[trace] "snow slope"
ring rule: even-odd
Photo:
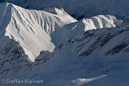
[[[70,20],[72,21],[67,20],[71,17],[68,14],[68,16],[63,18],[62,16],[54,15],[53,14],[41,11],[27,10],[23,8],[19,7],[18,6],[7,3],[3,3],[1,4],[0,5],[1,10],[0,8],[2,14],[0,16],[0,30],[1,34],[0,35],[4,36],[8,36],[10,38],[8,39],[13,39],[18,42],[19,42],[20,45],[24,50],[26,54],[27,55],[28,55],[30,60],[33,61],[39,54],[42,50],[47,51],[53,52],[52,51],[54,50],[55,46],[51,40],[52,40],[50,36],[51,36],[54,31],[56,31],[66,24],[77,21],[74,19]]]
[[[1,32],[5,32],[0,35],[4,35],[7,36],[11,39],[13,39],[18,42],[22,47],[25,52],[26,55],[28,55],[29,59],[32,61],[39,55],[41,51],[48,51],[52,52],[54,50],[55,46],[59,45],[60,43],[65,41],[67,39],[75,36],[75,34],[73,34],[71,33],[76,33],[76,36],[77,35],[81,34],[79,33],[78,34],[76,32],[81,32],[82,33],[87,30],[100,28],[107,27],[115,27],[117,21],[115,17],[111,16],[104,16],[102,15],[94,17],[90,19],[84,19],[80,21],[76,22],[76,20],[69,15],[63,10],[56,9],[58,8],[53,9],[56,14],[53,14],[42,11],[28,10],[25,9],[8,3],[2,3],[1,6],[1,10],[3,10],[3,15],[1,15]],[[75,22],[75,24],[72,24],[73,26],[67,24],[73,23],[71,22]],[[79,29],[83,24],[84,29]],[[48,10],[47,8],[48,12],[50,9]],[[64,37],[67,36],[69,37]],[[65,25],[67,26],[64,26]],[[70,36],[71,35],[73,36]]]
[[[8,3],[0,3],[0,10],[1,11],[0,18],[0,81],[9,79],[12,80],[18,79],[19,80],[23,80],[27,79],[34,80],[44,80],[44,86],[93,86],[97,85],[100,86],[124,86],[122,85],[129,86],[128,80],[129,82],[128,74],[129,76],[129,40],[128,36],[129,32],[129,26],[127,22],[124,24],[113,16],[109,15],[100,15],[89,18],[85,18],[81,20],[77,21],[77,20],[73,18],[62,9],[52,8],[44,8],[48,12],[32,10],[28,10],[12,4]],[[0,82],[3,86],[7,86],[5,81],[5,83]],[[34,84],[34,86],[39,86],[38,84]],[[8,86],[12,86],[12,84],[8,85]],[[17,86],[19,85],[15,83]],[[24,85],[24,83],[21,84]],[[29,86],[29,84],[26,85]]]
[[[83,19],[73,23],[68,24],[62,27],[56,34],[59,34],[56,36],[55,37],[57,41],[59,45],[60,44],[65,41],[69,41],[67,40],[72,39],[79,36],[85,32],[86,31],[96,29],[111,28],[115,27],[123,21],[117,20],[114,16],[108,15],[97,15],[99,16],[95,16],[88,19],[89,18],[83,18]]]
[[[15,76],[13,76],[14,73],[8,73],[4,79],[8,78],[12,80],[16,79],[16,75],[19,80],[29,79],[32,80],[44,80],[44,86],[87,86],[85,85],[92,86],[96,86],[94,85],[103,86],[124,86],[122,85],[128,86],[129,84],[128,82],[129,78],[128,79],[129,73],[129,57],[128,59],[129,53],[129,40],[128,36],[129,32],[129,26],[124,26],[126,27],[118,28],[108,28],[110,29],[104,28],[106,29],[92,30],[88,31],[81,35],[83,36],[81,37],[71,39],[71,41],[65,42],[63,46],[54,52],[47,55],[41,54],[40,58],[44,58],[48,57],[50,58],[46,62],[42,63],[42,59],[40,62],[39,60],[39,65],[29,71],[24,71],[16,72],[15,71]],[[40,86],[36,84],[35,84],[34,86]]]
[[[118,18],[122,19],[126,18],[129,14],[128,12],[129,10],[128,5],[129,1],[127,0],[99,0],[72,0],[68,1],[70,0],[37,0],[39,1],[35,0],[2,0],[4,1],[8,1],[21,6],[24,7],[31,9],[41,9],[39,10],[46,8],[46,7],[55,8],[53,7],[60,8],[64,8],[70,15],[74,16],[74,18],[78,19],[82,19],[83,17],[88,18],[93,17],[91,16],[102,15],[113,15],[117,17]]]

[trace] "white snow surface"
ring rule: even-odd
[[[8,1],[24,7],[31,9],[37,9],[41,10],[47,7],[55,8],[53,7],[60,8],[64,8],[69,14],[74,16],[75,18],[80,19],[82,17],[87,18],[87,17],[89,18],[93,16],[99,15],[103,14],[101,15],[106,15],[106,14],[110,15],[114,15],[118,18],[122,19],[126,18],[129,14],[128,12],[129,10],[128,6],[129,0],[80,0],[82,1],[78,0],[1,0],[4,1]]]
[[[68,15],[67,17],[64,17],[56,15],[42,11],[28,10],[25,9],[9,3],[4,3],[0,4],[1,15],[0,16],[0,27],[1,32],[5,32],[0,34],[0,35],[4,35],[10,37],[8,38],[13,39],[18,42],[19,42],[22,47],[27,55],[28,55],[30,60],[33,61],[39,55],[40,51],[42,51],[43,50],[52,52],[54,50],[55,46],[52,41],[51,36],[54,31],[56,31],[66,24],[73,22],[77,21],[76,20],[72,18],[72,20],[71,21],[67,20],[72,16]]]
[[[122,26],[119,28],[115,27],[122,22],[118,20],[112,15],[102,15],[94,16],[90,18],[84,18],[78,21],[73,18],[62,9],[53,8],[46,8],[47,13],[44,11],[28,10],[12,4],[8,3],[2,3],[0,6],[0,53],[1,54],[3,48],[7,46],[7,42],[12,39],[20,45],[23,49],[26,55],[28,55],[29,59],[33,62],[26,66],[27,62],[25,60],[24,64],[22,61],[18,62],[21,57],[15,57],[17,58],[12,60],[15,62],[8,61],[9,56],[8,55],[4,58],[0,58],[0,69],[4,71],[6,75],[0,74],[0,80],[8,80],[6,79],[13,80],[23,80],[23,81],[27,79],[32,80],[43,80],[44,82],[43,86],[129,86],[128,79],[129,73],[129,40],[128,36],[129,32],[129,26]],[[13,84],[11,83],[8,85],[5,83],[0,82],[0,86],[12,86]],[[25,84],[24,82],[23,86],[27,85],[28,86],[33,86],[30,84]],[[13,67],[17,67],[17,71],[13,70]],[[16,83],[15,82],[15,86],[22,86]],[[34,84],[34,86],[39,86],[39,84]],[[9,67],[11,69],[5,69]]]
[[[80,21],[77,21],[77,20],[73,18],[62,9],[63,10],[56,9],[58,8],[53,9],[56,13],[57,14],[52,14],[47,12],[41,11],[32,10],[28,10],[12,4],[8,3],[2,3],[1,5],[0,3],[1,13],[2,13],[0,16],[1,21],[0,22],[1,32],[4,32],[0,34],[0,35],[4,35],[7,36],[11,39],[13,39],[18,42],[22,47],[25,52],[26,55],[28,55],[29,59],[34,62],[35,58],[38,56],[41,51],[48,51],[52,52],[56,46],[63,42],[67,39],[70,39],[88,30],[100,28],[107,28],[114,27],[117,25],[114,23],[118,22],[116,18],[114,16],[106,15],[108,16],[101,15],[93,17],[90,19],[84,19]]]
[[[74,37],[78,37],[86,31],[96,29],[111,28],[116,27],[117,24],[121,23],[121,21],[116,19],[114,16],[110,15],[97,15],[99,16],[95,16],[90,18],[83,18],[83,19],[73,23],[68,24],[62,27],[57,33],[59,35],[55,36],[55,37],[58,43],[60,44],[65,41],[69,39],[73,39]]]
[[[86,83],[88,83],[92,81],[106,77],[106,75],[100,75],[102,76],[91,78],[77,78],[77,79],[72,81],[72,83],[76,84],[76,86],[80,86]]]

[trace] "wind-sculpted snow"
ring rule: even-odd
[[[55,37],[58,42],[59,43],[64,42],[66,40],[73,39],[74,37],[78,37],[86,31],[96,29],[111,28],[116,27],[119,23],[120,25],[121,21],[116,19],[114,16],[108,15],[100,15],[96,16],[89,18],[91,19],[85,18],[79,21],[65,25],[64,27],[59,30],[57,34],[59,34]],[[62,36],[59,36],[60,35]]]
[[[54,35],[53,33],[55,33],[66,24],[68,24],[72,22],[75,22],[76,20],[66,13],[65,14],[61,13],[63,11],[56,9],[58,14],[54,14],[56,15],[47,12],[41,11],[32,10],[28,10],[12,4],[8,3],[1,3],[0,6],[0,13],[1,11],[0,18],[0,66],[0,74],[4,76],[10,72],[11,71],[16,72],[14,71],[26,70],[30,70],[38,64],[41,63],[43,63],[49,59],[49,57],[39,58],[42,51],[50,53],[54,51],[56,45],[54,39],[52,39]],[[33,64],[31,63],[34,62]]]
[[[110,15],[105,16],[101,15],[93,17],[90,19],[84,19],[80,21],[77,21],[65,12],[61,10],[56,9],[58,8],[53,9],[56,13],[55,15],[53,14],[42,11],[28,10],[8,3],[2,3],[1,6],[1,10],[3,11],[1,16],[1,35],[3,35],[7,36],[11,39],[13,39],[17,41],[20,45],[28,56],[31,61],[34,61],[35,59],[39,54],[42,50],[48,51],[52,52],[54,50],[55,46],[57,46],[61,43],[68,39],[72,38],[81,34],[85,31],[93,29],[103,28],[106,27],[106,28],[111,27],[115,27],[117,22],[118,22],[114,16],[108,16]]]
[[[3,35],[10,37],[8,38],[13,39],[18,42],[19,42],[22,47],[24,50],[26,55],[28,55],[30,60],[33,61],[39,54],[42,50],[44,50],[52,52],[54,50],[55,46],[52,41],[51,37],[53,32],[55,31],[55,32],[59,29],[66,24],[71,23],[71,21],[67,20],[67,18],[62,18],[62,16],[54,15],[53,14],[41,11],[29,10],[27,10],[23,8],[7,3],[4,3],[0,4],[1,11],[0,20],[0,29],[1,33],[0,35],[5,36]],[[73,20],[72,22],[75,21],[77,20]],[[70,19],[70,16],[69,17]]]
[[[73,18],[62,9],[52,8],[43,8],[47,11],[28,10],[12,4],[8,3],[2,3],[0,6],[0,12],[1,12],[0,16],[0,86],[7,86],[7,84],[6,81],[3,84],[2,80],[28,80],[44,80],[44,86],[93,86],[97,85],[102,86],[129,86],[128,80],[129,82],[128,74],[129,76],[129,40],[128,36],[129,32],[128,20],[123,21],[117,20],[113,15],[100,15],[89,18],[84,18],[78,21]],[[30,86],[32,84],[22,83],[24,85]],[[13,83],[18,86],[22,84]],[[9,86],[13,86],[11,82],[8,86]],[[39,86],[39,84],[34,84],[34,86]]]
[[[87,17],[89,18],[93,16],[99,15],[103,14],[101,15],[115,15],[117,18],[122,19],[126,18],[129,14],[128,12],[129,10],[128,6],[129,0],[80,0],[82,1],[78,0],[0,0],[3,1],[8,1],[21,6],[26,8],[33,9],[43,10],[43,9],[48,7],[52,8],[56,7],[57,8],[62,8],[66,10],[66,12],[67,12],[75,18],[78,19],[87,18]]]

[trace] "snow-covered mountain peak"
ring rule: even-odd
[[[52,52],[54,50],[55,46],[52,41],[51,37],[53,32],[57,31],[59,29],[65,25],[66,24],[71,23],[71,21],[67,20],[61,16],[56,15],[42,11],[30,10],[25,9],[15,5],[13,5],[9,3],[2,3],[1,6],[2,6],[1,9],[2,10],[1,13],[3,15],[0,15],[1,21],[0,20],[1,30],[0,28],[1,33],[0,35],[7,36],[11,39],[13,39],[17,41],[21,45],[24,50],[26,55],[28,55],[30,60],[34,61],[34,60],[39,54],[42,50],[48,51]]]
[[[43,10],[43,9],[48,7],[52,8],[56,7],[57,8],[64,8],[66,12],[67,12],[75,18],[77,19],[81,19],[86,17],[89,18],[93,16],[100,15],[104,15],[108,14],[109,15],[113,15],[120,19],[124,19],[125,18],[129,15],[128,10],[129,10],[128,5],[129,1],[127,0],[99,0],[71,0],[70,1],[68,0],[40,0],[36,1],[38,0],[1,0],[0,2],[4,2],[6,1],[11,2],[13,3],[29,9],[34,9]]]
[[[97,16],[92,17],[89,19],[85,19],[84,17],[83,22],[86,22],[88,24],[88,23],[91,24],[87,26],[89,26],[89,28],[86,28],[85,31],[95,29],[99,29],[97,28],[101,29],[99,28],[103,29],[101,28],[107,28],[116,27],[117,24],[121,22],[122,21],[117,20],[115,16],[109,15],[99,15]],[[90,26],[91,26],[92,27],[90,27]]]
[[[90,18],[83,18],[83,19],[76,22],[75,22],[65,25],[59,30],[57,34],[59,34],[55,37],[58,42],[58,44],[62,44],[61,43],[66,41],[64,40],[73,39],[74,37],[78,37],[82,35],[85,31],[98,29],[113,28],[117,26],[117,24],[120,24],[121,22],[121,20],[117,20],[116,17],[115,17],[111,15],[97,15],[99,16],[95,16]]]
[[[67,20],[71,22],[76,22],[77,20],[72,17],[62,8],[60,9],[56,8],[52,8],[46,7],[48,8],[44,8],[43,10],[50,13],[55,14],[61,17],[62,17]]]
[[[27,2],[27,3],[23,4],[26,8],[39,8],[40,10],[30,10],[14,5],[10,3],[0,3],[0,13],[1,11],[0,18],[0,85],[5,86],[8,79],[15,81],[16,79],[21,80],[29,79],[32,80],[44,80],[44,86],[95,86],[96,84],[100,86],[105,86],[105,82],[109,86],[124,86],[122,85],[128,86],[129,79],[127,75],[129,75],[128,70],[129,72],[129,40],[128,36],[129,32],[128,18],[124,21],[117,20],[114,16],[110,15],[100,15],[91,17],[91,14],[97,15],[93,9],[99,9],[99,11],[95,11],[101,13],[103,9],[105,12],[105,7],[110,6],[105,4],[104,0],[92,0],[94,1],[86,0],[81,0],[83,1],[75,0],[70,0],[72,1],[67,0],[63,1],[64,0],[56,0],[58,2],[54,4],[55,0],[30,0],[34,4],[31,3],[28,5],[29,0],[21,0],[17,0],[20,6],[23,2]],[[76,12],[81,16],[82,20],[77,20],[73,18],[66,12],[62,9],[54,8],[52,7],[59,3],[59,8],[63,6],[72,14]],[[88,15],[89,12],[90,18],[83,18],[82,13]],[[39,86],[39,84],[34,83],[34,86]],[[89,9],[83,13],[83,9]],[[73,3],[73,5],[68,6],[69,3]],[[79,10],[78,6],[84,8]],[[102,9],[101,4],[105,5]],[[117,4],[115,1],[113,1],[113,4]],[[42,4],[37,5],[40,1]],[[43,11],[40,9],[44,9],[46,11]],[[13,84],[11,82],[9,86]],[[11,1],[16,2],[16,0]],[[22,83],[23,85],[27,83]],[[100,3],[96,2],[101,1]],[[95,5],[96,7],[91,6]],[[18,85],[17,83],[14,84]]]
[[[25,52],[25,53],[32,61],[36,60],[34,59],[39,55],[41,51],[48,51],[53,52],[54,49],[60,44],[64,42],[65,42],[65,40],[73,38],[82,34],[86,31],[89,30],[101,28],[108,28],[115,27],[118,21],[114,16],[106,15],[101,15],[95,16],[89,19],[85,19],[78,21],[72,17],[62,9],[52,8],[46,8],[46,10],[47,12],[44,11],[28,10],[12,4],[8,3],[3,3],[0,5],[4,7],[1,8],[2,12],[1,10],[2,15],[0,15],[1,19],[0,23],[1,25],[1,35],[9,37],[9,39],[13,39],[18,42]]]

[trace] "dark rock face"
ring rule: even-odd
[[[51,55],[53,54],[48,51],[41,51],[39,56],[35,59],[35,61],[32,65],[32,67],[36,66],[40,64],[43,64],[44,63],[52,57]]]
[[[123,42],[115,46],[111,49],[104,54],[106,55],[111,55],[118,54],[120,52],[129,45],[129,42]]]
[[[39,56],[35,59],[35,62],[31,62],[28,58],[28,57],[25,53],[21,46],[20,46],[18,42],[17,42],[12,39],[11,39],[5,44],[8,45],[4,47],[2,51],[4,52],[0,52],[0,74],[4,76],[5,75],[9,72],[11,71],[16,72],[20,71],[21,70],[29,71],[30,70],[36,66],[40,64],[42,64],[47,61],[50,57],[53,57],[49,55],[51,55],[50,52],[46,51],[42,51]]]
[[[15,72],[19,71],[23,68],[27,69],[25,68],[29,69],[28,66],[31,62],[26,58],[28,58],[25,54],[23,49],[22,48],[19,44],[19,43],[15,41],[12,39],[10,39],[6,44],[6,46],[4,47],[2,51],[4,51],[0,53],[0,74],[4,75],[8,73],[10,71],[14,71]]]
[[[119,44],[118,42],[117,45],[114,46],[102,54],[106,55],[105,56],[117,54],[123,51],[124,49],[124,52],[129,52],[129,47],[128,49],[129,43],[129,41],[125,38],[127,38],[126,36],[129,32],[129,31],[128,27],[125,27],[121,29],[116,28],[112,28],[106,29],[101,30],[101,33],[100,30],[94,30],[94,34],[93,31],[87,31],[85,32],[83,37],[81,38],[74,38],[72,41],[72,43],[79,43],[79,44],[75,49],[75,50],[77,53],[82,52],[79,55],[79,56],[86,57],[90,55],[97,49],[100,47],[100,48],[105,46],[109,41],[114,39],[116,37],[120,35],[127,34],[124,36],[126,37],[121,40],[117,39],[119,40]],[[125,39],[127,40],[124,40]],[[89,43],[90,42],[92,43]]]
[[[91,45],[90,46],[86,51],[79,55],[80,56],[84,56],[82,57],[86,56],[89,56],[93,51],[97,49],[99,42],[100,41],[97,41],[95,42]]]

